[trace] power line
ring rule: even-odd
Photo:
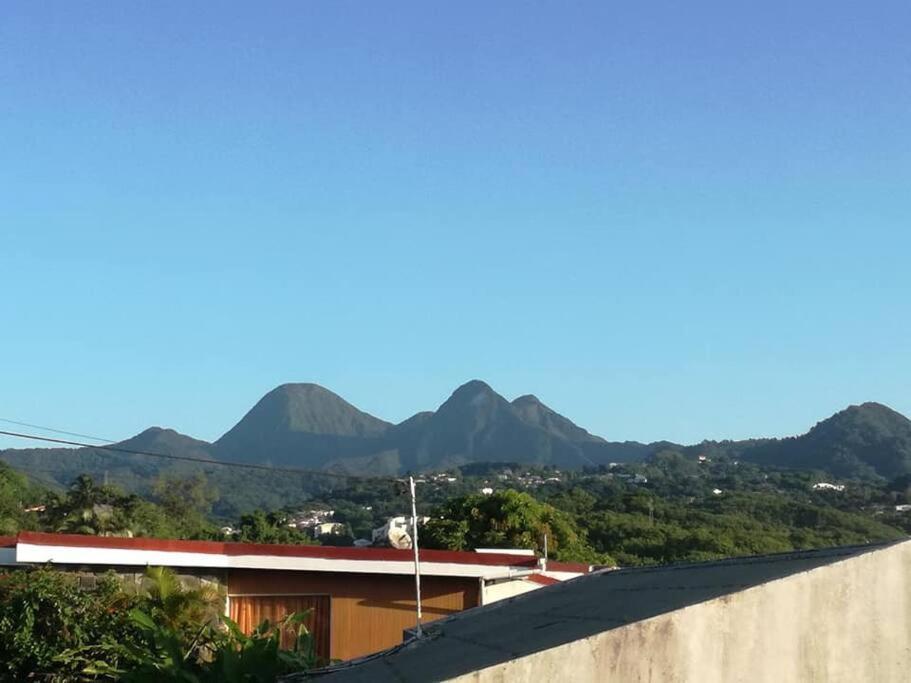
[[[114,443],[115,440],[80,433],[72,432],[25,422],[0,417],[0,422],[3,422],[20,426],[23,426],[59,434],[78,437],[85,438],[108,443]]]
[[[395,480],[391,477],[365,477],[315,470],[310,470],[298,468],[276,467],[249,463],[239,463],[162,453],[149,452],[115,446],[92,444],[22,433],[0,430],[0,434],[19,438],[114,452],[132,455],[138,455],[178,461],[192,462],[205,465],[212,465],[265,471],[290,473],[343,479],[348,480]]]

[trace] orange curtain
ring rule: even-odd
[[[234,596],[230,598],[230,616],[245,634],[249,634],[263,621],[267,619],[274,623],[291,613],[311,610],[305,624],[314,638],[315,651],[318,656],[328,660],[330,640],[330,600],[328,596],[311,596],[272,595],[268,596]],[[293,632],[282,633],[281,646],[290,649],[294,640]]]

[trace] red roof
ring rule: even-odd
[[[529,576],[528,575],[527,580],[542,585],[552,585],[561,582],[557,579],[541,574],[533,574]]]
[[[412,551],[395,549],[269,544],[141,538],[100,537],[96,536],[22,531],[17,537],[8,537],[13,541],[35,545],[196,553],[236,556],[243,555],[255,555],[369,561],[409,561],[413,556]],[[537,567],[537,558],[503,553],[482,553],[425,549],[420,549],[419,558],[425,562],[499,566],[526,567]],[[581,572],[588,573],[589,565],[548,561],[548,569],[552,571]]]

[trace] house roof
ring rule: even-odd
[[[905,541],[891,543],[777,554],[710,562],[597,572],[489,605],[468,610],[426,625],[424,639],[413,641],[376,655],[317,672],[286,677],[286,681],[326,679],[328,683],[411,683],[446,680],[643,620],[788,576],[834,563]]]
[[[532,582],[547,586],[548,585],[552,585],[559,582],[559,580],[543,574],[533,574],[527,577],[527,579]]]
[[[138,565],[160,565],[181,567],[274,569],[368,573],[413,574],[413,551],[387,548],[365,548],[175,540],[143,538],[125,538],[34,532],[21,532],[17,537],[7,537],[8,548],[15,548],[15,562],[20,563],[44,563],[121,566]],[[537,558],[504,553],[482,553],[421,549],[419,553],[423,573],[430,575],[481,577],[500,577],[537,567]],[[588,572],[590,566],[571,563],[557,563],[549,561],[547,574],[564,578]]]

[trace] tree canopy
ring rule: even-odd
[[[569,515],[523,492],[504,490],[490,495],[476,494],[454,499],[440,506],[426,525],[422,541],[426,546],[462,550],[482,547],[532,549],[543,556],[546,539],[549,554],[555,559],[602,563],[613,563],[609,557],[595,553],[587,543],[584,534]]]

